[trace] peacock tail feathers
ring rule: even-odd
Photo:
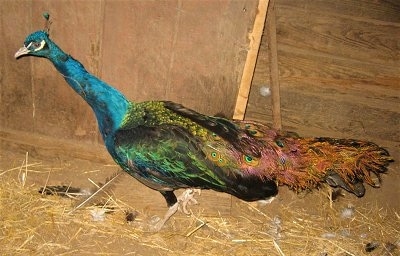
[[[328,171],[333,171],[339,175],[346,183],[351,184],[356,180],[364,181],[371,186],[376,186],[376,185],[372,178],[371,173],[377,177],[380,181],[380,174],[386,172],[388,164],[393,160],[385,149],[380,147],[372,142],[349,139],[341,139],[325,138],[321,138],[309,139],[305,141],[308,148],[308,154],[310,157],[310,162],[314,172],[325,173]]]

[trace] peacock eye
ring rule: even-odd
[[[246,162],[250,162],[254,159],[250,156],[247,156],[246,154],[245,159]]]
[[[38,42],[34,42],[33,45],[36,49],[37,48],[41,46],[42,45]]]

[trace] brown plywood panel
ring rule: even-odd
[[[399,130],[394,127],[400,127],[400,113],[397,108],[399,101],[397,89],[370,88],[370,84],[354,84],[346,87],[329,84],[325,84],[321,85],[320,82],[310,83],[302,82],[281,86],[281,94],[283,123],[286,129],[291,128],[306,127],[311,130],[319,130],[321,134],[312,134],[315,136],[329,136],[334,133],[337,136],[363,138],[373,140],[378,140],[397,141],[400,136]],[[249,105],[249,111],[250,119],[258,119],[265,120],[266,116],[264,111],[269,111],[271,105],[266,105],[262,108]]]
[[[145,1],[106,1],[105,12],[105,27],[103,47],[103,77],[126,93],[129,98],[136,101],[151,100],[172,100],[206,113],[225,112],[232,112],[238,84],[245,57],[247,42],[247,29],[251,26],[254,13],[257,1],[158,1],[156,9],[153,2]]]
[[[97,141],[97,126],[94,115],[89,107],[69,86],[58,72],[48,60],[35,58],[33,61],[33,79],[32,83],[36,110],[35,121],[35,132],[63,139],[73,139]],[[68,1],[67,5],[65,1],[35,1],[33,4],[33,11],[32,24],[36,24],[34,30],[43,29],[44,20],[42,16],[43,11],[47,11],[51,14],[52,24],[50,30],[50,36],[64,51],[80,61],[91,72],[98,73],[99,65],[99,48],[101,37],[101,1]]]
[[[2,41],[0,51],[0,127],[32,132],[33,130],[33,108],[31,82],[31,63],[29,59],[23,59],[16,61],[14,57],[15,52],[22,46],[26,35],[31,31],[31,20],[30,5],[25,1],[6,1],[1,3],[0,14],[0,34]]]
[[[104,35],[102,45],[102,75],[105,80],[126,94],[129,99],[136,101],[140,101],[152,99],[163,99],[167,93],[166,84],[169,66],[169,57],[173,47],[174,21],[176,14],[177,1],[161,1],[157,2],[149,1],[106,1],[105,5],[104,26]]]
[[[256,10],[258,2],[230,1],[210,1],[206,4],[197,2],[183,1],[181,18],[175,50],[175,57],[171,77],[172,84],[170,96],[172,100],[183,103],[205,113],[212,114],[219,112],[224,113],[228,116],[232,116],[237,94],[239,82],[247,53],[247,38],[248,28],[252,27],[254,21],[255,13],[246,10]]]
[[[280,73],[282,81],[291,82],[305,80],[336,83],[343,86],[361,82],[368,83],[375,86],[389,87],[393,89],[400,86],[399,80],[400,61],[392,65],[378,64],[372,62],[355,60],[351,58],[338,58],[334,55],[324,55],[314,51],[304,50],[294,47],[286,45],[280,45],[280,56],[279,60],[281,64]]]

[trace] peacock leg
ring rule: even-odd
[[[152,232],[153,231],[159,231],[164,225],[169,218],[174,214],[175,214],[178,209],[179,203],[178,205],[178,201],[173,191],[160,191],[161,195],[162,194],[166,201],[169,208],[163,219],[160,220],[155,224],[151,227]]]
[[[169,218],[174,214],[175,214],[178,209],[179,204],[177,201],[175,204],[170,207],[169,208],[167,212],[164,216],[164,218],[159,221],[154,225],[152,227],[152,231],[159,231],[164,225]]]

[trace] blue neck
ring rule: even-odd
[[[98,123],[100,131],[107,146],[107,140],[108,136],[113,134],[119,127],[126,113],[130,103],[125,97],[124,95],[117,90],[88,72],[81,63],[76,60],[69,55],[66,54],[53,43],[52,48],[53,48],[51,56],[49,58],[57,69],[64,77],[68,83],[92,108],[95,113]]]

